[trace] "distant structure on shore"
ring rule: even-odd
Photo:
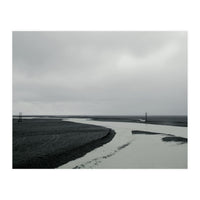
[[[18,122],[22,122],[22,113],[20,111],[19,114]]]
[[[139,119],[139,122],[142,122],[147,123],[148,119],[147,121],[147,112],[145,112],[145,119]]]
[[[145,112],[145,123],[147,123],[147,112]]]

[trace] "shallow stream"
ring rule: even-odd
[[[90,124],[102,126],[113,129],[116,133],[116,134],[112,141],[88,153],[82,157],[61,166],[58,168],[94,168],[107,169],[120,168],[120,169],[129,168],[187,168],[187,143],[183,144],[179,142],[163,142],[162,139],[164,137],[162,134],[154,135],[137,134],[137,135],[132,134],[132,130],[148,131],[162,133],[170,134],[187,138],[187,127],[169,126],[161,125],[157,125],[137,123],[119,122],[114,122],[96,121],[88,119],[78,119],[73,118],[69,119],[62,119],[64,120],[73,122]]]

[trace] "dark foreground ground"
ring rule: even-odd
[[[62,121],[58,119],[25,119],[21,122],[18,122],[17,119],[13,119],[13,168],[56,168],[68,162],[84,155],[88,152],[112,140],[115,134],[113,130],[99,126],[83,124],[71,122]]]

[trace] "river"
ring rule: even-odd
[[[98,121],[87,119],[79,119],[72,118],[68,119],[62,119],[64,120],[73,122],[90,124],[102,126],[110,128],[114,130],[116,134],[112,141],[88,153],[82,157],[67,163],[58,168],[80,168],[115,169],[151,169],[166,168],[164,169],[173,168],[187,168],[187,143],[183,144],[175,142],[163,142],[162,139],[164,136],[159,134],[157,135],[148,135],[140,134],[136,135],[132,134],[131,130],[138,130],[156,132],[161,133],[172,134],[176,136],[187,137],[187,127],[169,126],[161,125],[157,125],[137,123],[119,122],[114,122]]]

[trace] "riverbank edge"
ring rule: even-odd
[[[40,159],[36,157],[31,159],[31,165],[29,165],[30,163],[30,161],[26,161],[28,165],[24,164],[20,166],[14,166],[13,164],[13,169],[52,169],[57,168],[67,163],[83,156],[93,150],[109,142],[114,138],[115,134],[116,134],[114,130],[104,127],[104,128],[108,129],[108,131],[106,135],[102,137],[87,143],[83,145],[67,151],[63,150],[54,154],[52,154],[52,153],[45,156]],[[81,123],[76,123],[79,124]]]
[[[162,141],[165,142],[182,142],[180,143],[184,144],[188,142],[188,139],[184,137],[177,136],[170,134],[162,133],[154,132],[146,131],[132,130],[132,134],[135,135],[141,134],[150,135],[159,135],[166,136],[162,138]]]
[[[103,137],[93,141],[85,145],[79,147],[79,148],[72,150],[74,152],[70,152],[72,153],[68,155],[68,157],[67,162],[63,163],[62,164],[62,165],[59,165],[58,168],[63,165],[66,164],[69,162],[81,157],[97,148],[98,148],[110,142],[114,137],[116,133],[114,130],[110,129],[109,130],[107,135]],[[60,155],[63,156],[65,157],[65,155]]]

